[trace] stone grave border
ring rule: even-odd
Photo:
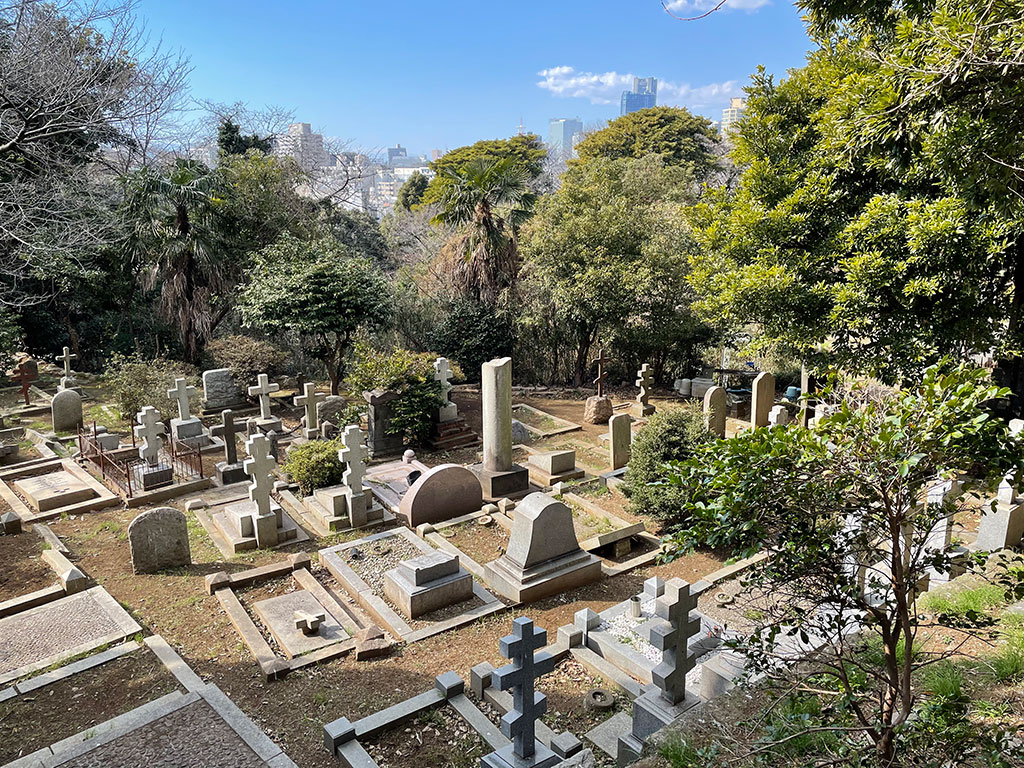
[[[0,471],[0,496],[21,519],[23,524],[57,518],[64,514],[79,514],[121,504],[121,498],[74,461],[69,459],[57,458],[29,464],[17,465]],[[40,512],[31,510],[7,484],[21,479],[60,471],[66,471],[87,485],[96,492],[97,496],[71,505]]]
[[[61,663],[67,659],[89,653],[103,646],[121,642],[142,632],[142,629],[120,604],[101,586],[97,586],[83,592],[90,595],[103,606],[109,616],[119,627],[118,631],[60,652],[0,675],[0,684],[10,683],[38,671]]]
[[[34,524],[33,529],[50,548],[44,550],[41,559],[54,571],[59,583],[4,601],[0,603],[0,619],[29,609],[41,606],[65,596],[77,593],[85,589],[89,581],[88,576],[68,559],[69,551],[46,524]]]
[[[205,577],[205,590],[217,598],[233,626],[253,655],[266,681],[282,678],[290,672],[346,655],[356,647],[355,635],[361,629],[348,611],[308,571],[312,559],[305,553],[297,553],[280,562],[235,573],[218,572]],[[300,588],[311,593],[324,608],[349,634],[349,639],[288,660],[275,653],[233,590],[250,586],[266,580],[290,575]]]
[[[459,549],[441,534],[443,530],[472,522],[482,517],[491,516],[495,524],[505,529],[506,533],[511,533],[512,520],[500,512],[492,514],[481,510],[441,522],[420,524],[416,529],[416,534],[445,553],[459,557],[461,565],[475,577],[486,584],[485,568],[466,553]]]
[[[244,492],[239,496],[232,494],[222,499],[218,498],[212,505],[200,499],[200,505],[191,510],[195,515],[212,542],[221,554],[227,559],[233,559],[236,555],[229,543],[212,518],[211,510],[215,507],[225,506],[233,502],[248,500],[247,489],[247,484],[237,483],[222,488],[233,488],[237,487]],[[307,541],[311,538],[302,524],[293,517],[286,506],[282,505],[282,515],[294,525],[296,530],[295,538],[278,542],[272,549],[280,549],[287,546]],[[279,491],[279,496],[284,495]]]
[[[128,508],[133,508],[190,494],[210,488],[213,484],[213,477],[198,478],[184,482],[176,482],[169,486],[162,487],[147,491],[133,489],[131,497],[125,499],[125,503]]]
[[[505,610],[507,606],[475,579],[473,585],[474,596],[485,603],[427,627],[415,630],[345,562],[338,556],[338,552],[375,541],[398,536],[402,537],[424,554],[431,554],[437,550],[406,527],[401,527],[324,549],[319,552],[320,561],[343,587],[376,622],[397,638],[407,643],[413,643],[446,631],[463,626],[483,617]],[[458,552],[462,565],[476,576],[476,572],[465,563],[471,559]]]
[[[266,768],[298,768],[282,750],[214,684],[204,682],[159,634],[143,638],[142,642],[186,691],[175,691],[7,764],[4,768],[53,768],[150,724],[188,705],[204,701],[224,722],[263,762]],[[18,685],[16,693],[6,696],[0,690],[0,700],[31,691],[139,650],[143,647],[136,641],[129,641]]]
[[[25,467],[51,460],[62,458],[65,454],[59,454],[50,447],[50,440],[37,431],[20,424],[0,429],[0,435],[20,441],[27,438],[41,456],[28,458],[6,464],[0,466],[0,470],[7,470]],[[56,444],[61,445],[58,439]]]
[[[303,500],[296,496],[291,488],[285,488],[278,491],[279,501],[283,509],[298,526],[301,532],[307,528],[319,538],[324,538],[347,531],[367,529],[394,523],[396,518],[388,504],[384,503],[375,491],[373,482],[367,477],[365,484],[371,492],[382,504],[384,514],[382,519],[368,522],[365,526],[361,526],[357,528],[346,528],[335,531],[331,531],[317,521],[313,515],[307,512]]]
[[[582,425],[567,420],[548,413],[527,404],[521,402],[517,403],[513,403],[511,407],[513,416],[515,419],[515,409],[522,408],[542,417],[550,419],[560,425],[558,428],[550,430],[544,431],[530,425],[525,422],[520,421],[526,430],[537,439],[543,439],[566,433],[578,431],[582,431]]]
[[[386,731],[418,717],[422,713],[448,705],[495,751],[511,744],[465,694],[465,682],[452,670],[436,677],[434,688],[365,717],[352,723],[345,716],[328,723],[323,728],[325,749],[340,760],[344,768],[379,768],[378,763],[372,759],[360,742],[374,738]]]

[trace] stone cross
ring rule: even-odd
[[[234,422],[233,413],[231,409],[225,409],[222,413],[222,423],[219,425],[214,425],[210,430],[212,435],[223,439],[225,444],[225,459],[228,464],[237,464],[237,449],[235,435],[247,431],[247,426],[245,422]]]
[[[664,699],[671,704],[679,704],[685,697],[686,674],[695,667],[695,658],[688,648],[688,640],[700,631],[700,619],[691,616],[690,611],[697,606],[697,596],[690,593],[690,584],[672,579],[665,586],[665,594],[656,601],[656,615],[667,622],[651,629],[651,644],[662,653],[662,661],[652,671],[652,679]]]
[[[16,371],[16,375],[12,376],[12,380],[20,385],[20,390],[23,396],[26,405],[30,405],[30,399],[29,394],[31,382],[37,380],[37,375],[34,374],[23,360]]]
[[[294,406],[304,406],[305,414],[305,431],[304,436],[308,439],[313,439],[319,435],[319,427],[317,415],[317,405],[326,400],[326,396],[316,392],[316,385],[312,382],[306,382],[303,387],[303,394],[293,398]]]
[[[269,376],[266,374],[258,374],[258,385],[248,387],[248,395],[259,397],[259,403],[261,415],[261,419],[271,419],[272,415],[270,394],[279,390],[280,386],[278,384],[269,382]]]
[[[513,634],[500,639],[500,651],[511,663],[492,672],[492,682],[501,691],[511,688],[513,692],[513,708],[501,718],[501,732],[513,742],[513,753],[517,757],[525,760],[533,756],[536,750],[535,722],[547,711],[546,695],[534,691],[535,680],[538,676],[552,672],[555,666],[555,659],[548,652],[534,653],[546,645],[546,630],[535,628],[532,619],[521,617],[513,621]]]
[[[597,387],[597,396],[604,396],[604,383],[607,377],[607,373],[604,368],[605,363],[609,362],[611,359],[604,356],[603,348],[599,348],[598,354],[597,358],[593,361],[597,366],[597,376],[593,382]]]
[[[295,628],[301,631],[305,635],[309,636],[318,634],[320,626],[326,619],[326,613],[322,611],[313,613],[303,610],[297,610],[293,615]]]
[[[136,416],[139,425],[134,427],[134,435],[144,442],[139,449],[139,456],[151,466],[156,464],[162,444],[160,435],[165,431],[161,416],[157,409],[151,406],[145,406]]]
[[[251,437],[245,444],[250,457],[243,464],[243,469],[253,480],[249,487],[249,498],[256,504],[258,511],[258,516],[263,517],[271,514],[271,504],[270,495],[273,485],[273,481],[271,472],[276,463],[270,452],[269,439],[264,435],[260,433]]]
[[[443,357],[438,357],[433,364],[435,370],[434,379],[440,382],[443,397],[447,404],[450,403],[449,395],[452,389],[451,379],[452,377],[452,371],[448,360]]]
[[[352,490],[353,494],[363,494],[363,480],[365,473],[364,461],[367,456],[362,429],[355,425],[349,425],[344,431],[342,436],[343,448],[339,449],[338,454],[339,460],[346,464],[346,468],[343,474],[343,482]]]
[[[185,378],[176,378],[174,387],[167,391],[168,398],[172,400],[177,400],[179,419],[185,421],[191,419],[189,398],[197,393],[196,387],[187,384]]]
[[[637,399],[637,402],[646,410],[649,406],[650,389],[652,384],[652,376],[649,364],[644,363],[637,372],[637,378],[635,383],[640,389]]]
[[[71,378],[71,360],[76,359],[77,355],[70,352],[69,347],[64,346],[62,355],[57,357],[55,361],[63,362],[64,370],[64,376]]]

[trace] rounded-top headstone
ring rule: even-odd
[[[191,564],[191,558],[186,517],[181,511],[171,507],[161,507],[144,512],[136,517],[129,526],[128,533],[133,569],[134,574],[153,573],[166,568],[182,566]]]
[[[525,497],[517,506],[506,555],[519,565],[528,568],[579,550],[579,546],[574,527],[571,510],[567,505],[537,491]]]
[[[75,391],[68,388],[57,393],[51,401],[51,413],[54,431],[59,432],[77,430],[82,423],[83,417],[82,397]]]
[[[483,504],[481,484],[476,475],[465,467],[455,464],[441,464],[423,473],[412,485],[399,504],[399,513],[409,527],[414,529],[422,523],[435,523],[478,511]]]

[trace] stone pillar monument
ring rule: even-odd
[[[483,364],[481,380],[483,437],[483,463],[471,467],[480,480],[485,500],[492,501],[499,498],[522,495],[529,490],[528,470],[512,462],[512,422],[511,399],[512,393],[511,358],[504,357]]]
[[[750,422],[752,428],[756,428],[768,426],[771,411],[774,405],[775,391],[775,377],[770,372],[762,371],[754,380],[752,387],[752,396]]]

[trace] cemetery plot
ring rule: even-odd
[[[319,551],[320,561],[337,581],[379,625],[401,640],[410,643],[465,624],[504,609],[504,603],[473,580],[460,564],[460,559],[438,551],[407,529],[399,528]],[[421,613],[413,606],[421,604],[431,609]]]
[[[118,504],[119,498],[85,470],[69,459],[56,459],[0,471],[0,497],[21,519],[23,524],[35,521],[50,519],[66,514],[79,514]]]
[[[524,403],[517,403],[512,406],[512,417],[521,422],[535,439],[543,439],[564,433],[578,431],[582,429],[580,425],[547,413]]]
[[[41,669],[60,663],[64,660],[110,643],[118,642],[141,631],[140,627],[102,587],[94,588],[0,619],[0,684],[16,680]]]
[[[593,444],[583,435],[572,435],[554,440],[548,444],[551,449],[572,450],[576,452],[576,465],[583,468],[595,475],[607,470],[610,460],[610,455],[607,448]]]
[[[291,671],[339,657],[351,651],[356,645],[354,637],[361,627],[358,619],[331,595],[310,572],[311,563],[308,555],[299,554],[279,563],[231,574],[220,572],[206,577],[207,591],[217,597],[233,625],[255,658],[267,680],[279,678]]]
[[[443,523],[433,525],[429,531],[424,529],[425,537],[431,544],[451,554],[458,556],[462,565],[480,579],[484,578],[483,566],[506,552],[509,540],[511,521],[502,513],[490,514],[481,511]]]
[[[453,709],[445,707],[424,712],[404,727],[395,727],[381,734],[377,739],[363,742],[367,752],[380,768],[395,768],[408,765],[430,766],[434,768],[476,768],[482,756],[492,751],[486,741],[464,720]]]
[[[24,533],[17,535],[8,535],[0,536],[0,563],[4,564],[0,572],[0,595],[4,601],[53,585],[55,581],[54,574],[49,565],[42,559],[43,543],[41,539],[34,535]]]

